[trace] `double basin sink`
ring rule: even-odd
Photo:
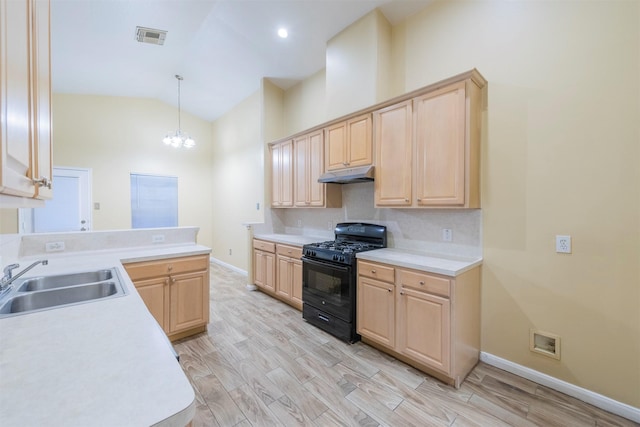
[[[0,318],[12,316],[77,304],[106,299],[126,295],[125,289],[116,268],[60,275],[43,276],[19,279],[12,284],[13,288],[0,304]]]

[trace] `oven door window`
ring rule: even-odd
[[[313,296],[336,306],[346,306],[350,304],[351,298],[351,267],[303,259],[303,282],[304,290],[308,296]]]

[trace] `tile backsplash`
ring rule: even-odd
[[[482,219],[482,211],[478,209],[420,209],[374,208],[374,186],[372,182],[342,185],[343,208],[330,209],[272,209],[266,220],[266,228],[271,228],[269,232],[278,233],[311,235],[329,239],[333,238],[333,229],[338,222],[368,222],[387,226],[388,246],[402,249],[464,257],[482,257],[481,229]],[[442,241],[442,229],[452,229],[452,242]]]

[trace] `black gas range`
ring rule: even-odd
[[[356,253],[365,251],[385,248],[387,244],[386,226],[363,223],[338,223],[334,231],[336,240],[303,245],[303,319],[345,341],[354,342],[361,338],[356,332],[356,300],[357,274]]]

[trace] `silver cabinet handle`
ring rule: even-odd
[[[41,177],[41,178],[36,180],[32,180],[33,184],[39,187],[45,187],[49,189],[53,188],[52,187],[52,181],[45,177]]]
[[[389,291],[391,294],[392,290],[393,289],[388,289],[388,293]]]
[[[419,283],[420,285],[424,285],[426,283],[424,281],[420,281]]]
[[[372,275],[373,274],[376,274],[376,270],[371,270]]]

